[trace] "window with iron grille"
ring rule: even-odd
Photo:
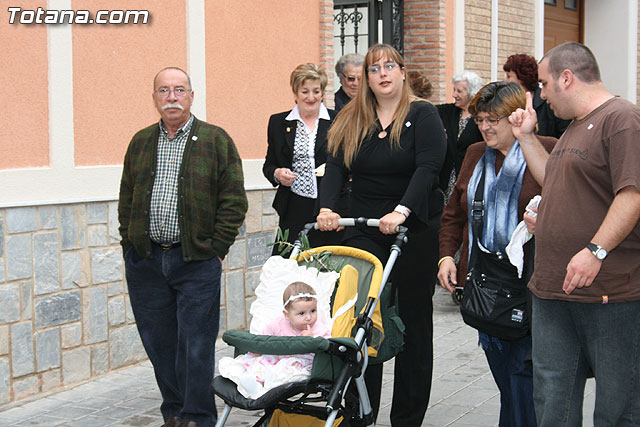
[[[393,45],[399,52],[403,54],[403,0],[334,0],[334,63],[344,54],[353,53],[365,54],[368,47],[373,44],[381,42]]]

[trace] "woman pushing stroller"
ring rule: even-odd
[[[436,107],[413,96],[408,82],[403,58],[392,46],[378,44],[369,48],[362,68],[367,84],[361,84],[357,95],[339,114],[329,132],[329,154],[320,193],[318,223],[321,230],[336,230],[340,216],[334,212],[342,186],[348,176],[352,175],[351,216],[380,218],[379,230],[348,228],[341,244],[367,250],[386,263],[396,227],[401,224],[409,228],[409,240],[391,276],[391,282],[397,291],[399,314],[406,327],[404,350],[396,356],[391,423],[395,426],[420,426],[428,405],[432,377],[433,349],[432,298],[436,279],[438,250],[437,235],[443,203],[443,193],[438,187],[438,175],[446,153],[446,137]],[[375,417],[379,406],[382,375],[382,364],[368,366],[365,377]]]

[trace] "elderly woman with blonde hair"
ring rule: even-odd
[[[305,224],[314,221],[316,200],[318,196],[320,177],[316,176],[316,170],[326,162],[327,144],[327,134],[335,115],[334,110],[328,110],[323,103],[323,99],[328,80],[326,73],[315,64],[307,63],[296,67],[291,74],[290,83],[295,104],[292,110],[272,115],[269,120],[268,129],[268,147],[263,169],[264,176],[278,189],[273,202],[273,207],[279,215],[279,229],[289,230],[288,241],[292,243]],[[330,243],[331,233],[312,233],[308,236],[313,247]],[[277,244],[274,248],[274,255],[278,252]]]

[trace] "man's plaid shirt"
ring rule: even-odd
[[[184,150],[193,122],[193,114],[186,123],[178,130],[174,138],[170,138],[162,122],[159,122],[160,130],[158,141],[158,147],[156,177],[152,193],[150,211],[150,239],[157,243],[173,243],[180,240],[180,231],[178,219],[178,208],[177,204],[178,192],[178,178]]]

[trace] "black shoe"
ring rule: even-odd
[[[179,417],[175,416],[170,416],[162,426],[163,427],[181,427],[182,423],[182,421]]]

